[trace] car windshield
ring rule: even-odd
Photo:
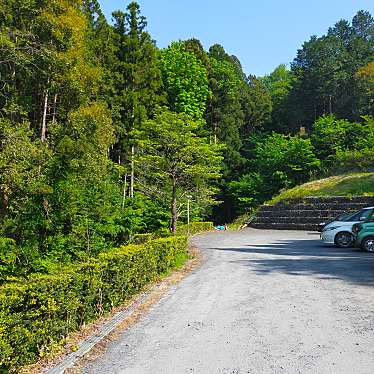
[[[337,221],[349,221],[349,219],[354,215],[358,213],[356,212],[352,213],[344,213],[337,216],[334,220]]]

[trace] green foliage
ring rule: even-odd
[[[223,153],[224,159],[224,177],[228,177],[231,173],[240,168],[244,161],[240,153],[242,142],[240,136],[240,130],[244,124],[244,113],[241,106],[240,97],[242,82],[238,74],[237,68],[229,57],[220,46],[212,46],[209,53],[211,69],[209,76],[209,82],[210,88],[213,94],[209,103],[207,111],[207,126],[211,132],[213,140],[223,142],[226,146]]]
[[[272,104],[271,121],[271,130],[289,133],[288,123],[289,124],[289,112],[288,102],[289,96],[294,80],[291,71],[287,69],[286,65],[281,64],[271,73],[262,78],[261,80],[269,93],[271,97]]]
[[[214,229],[213,228],[213,223],[211,222],[191,222],[190,224],[186,224],[178,226],[176,234],[179,235],[190,236]]]
[[[286,186],[295,185],[307,180],[311,176],[313,172],[317,171],[320,165],[320,162],[315,155],[313,147],[310,140],[306,140],[299,137],[293,137],[274,133],[265,139],[264,143],[260,143],[256,148],[258,170],[260,170],[267,179],[267,183],[272,182],[273,188],[282,188]]]
[[[94,258],[90,259],[85,263],[64,269],[53,275],[35,275],[27,281],[15,281],[0,287],[0,369],[14,371],[21,366],[34,361],[57,344],[61,344],[70,332],[75,331],[83,324],[94,320],[122,303],[156,277],[165,274],[171,269],[183,263],[187,257],[187,241],[185,237],[170,237],[149,241],[143,245],[131,245],[107,251]]]
[[[131,130],[139,128],[140,124],[152,115],[156,106],[164,102],[161,90],[162,83],[161,74],[158,64],[158,52],[153,41],[150,36],[145,30],[147,24],[145,17],[141,15],[140,8],[137,3],[131,2],[127,8],[127,12],[116,11],[112,14],[115,22],[112,35],[113,39],[115,57],[111,67],[111,72],[113,83],[113,92],[111,100],[118,128],[119,136],[119,145],[122,149],[122,152],[126,152],[125,146],[129,139]]]
[[[344,174],[330,177],[309,182],[281,192],[281,193],[273,198],[270,202],[275,203],[285,199],[298,198],[312,196],[361,196],[365,195],[370,196],[374,196],[374,173],[353,173],[351,174]]]
[[[328,170],[338,170],[339,167],[342,170],[351,170],[371,167],[373,158],[374,146],[374,119],[370,116],[363,117],[363,122],[357,123],[348,121],[344,119],[339,120],[334,116],[324,116],[315,122],[311,136],[311,140],[316,150],[317,155],[323,160],[324,168]]]
[[[185,51],[193,53],[197,58],[199,60],[202,62],[208,73],[210,69],[210,63],[209,59],[208,54],[204,49],[201,43],[198,39],[192,38],[193,39],[189,39],[182,42],[183,43],[183,47]]]
[[[335,116],[331,115],[329,116],[324,116],[317,120],[314,125],[311,140],[314,146],[319,157],[324,159],[325,158],[336,153],[338,151],[346,148],[346,143],[348,140],[346,136],[348,129],[352,127],[352,124],[348,121],[344,119],[338,121]]]
[[[271,118],[272,108],[272,102],[270,94],[267,91],[262,81],[254,76],[249,76],[244,91],[245,93],[241,99],[243,108],[245,115],[245,123],[242,132],[246,135],[256,130],[268,130],[268,126]]]
[[[14,240],[9,238],[0,237],[0,280],[10,275],[12,275],[17,267],[17,263],[19,259],[20,254],[18,248],[17,248]]]
[[[265,183],[263,178],[260,173],[251,173],[242,175],[237,181],[231,181],[228,185],[228,193],[232,202],[233,209],[235,209],[236,214],[243,214],[250,211],[255,207],[259,205],[268,196],[272,194],[272,189]]]
[[[138,233],[161,231],[170,225],[170,184],[153,183],[155,175],[143,176],[134,171],[139,133],[143,123],[155,115],[156,107],[166,102],[160,68],[163,58],[171,63],[170,68],[177,69],[174,84],[181,78],[179,110],[189,112],[197,118],[203,117],[209,93],[207,74],[209,60],[200,43],[195,40],[177,43],[160,54],[146,28],[146,22],[137,3],[131,2],[125,12],[114,11],[114,26],[108,24],[96,0],[83,1],[57,0],[42,2],[11,0],[0,5],[0,58],[0,112],[0,234],[5,252],[1,254],[1,279],[17,274],[25,277],[34,272],[50,273],[65,264],[84,260],[130,240]],[[205,170],[201,166],[203,158],[210,155],[203,123],[195,128],[194,143],[184,145],[190,152],[195,145],[204,152],[197,158],[197,151],[183,167],[184,180],[178,191],[180,201],[179,212],[183,219],[186,215],[186,193],[191,193],[191,219],[199,219],[209,214],[213,189],[199,173]],[[128,196],[129,174],[138,182],[134,196]],[[216,174],[216,164],[207,179]],[[179,70],[179,61],[184,63],[183,69]],[[205,147],[198,147],[200,138]]]
[[[362,171],[366,170],[368,171],[373,170],[374,160],[374,149],[367,148],[362,150],[344,151],[339,151],[332,157],[328,161],[328,173],[345,173],[349,171]]]
[[[210,91],[208,85],[208,81],[207,72],[202,61],[196,57],[195,53],[188,51],[182,42],[174,42],[168,48],[161,51],[160,66],[162,72],[163,82],[168,98],[169,109],[178,113],[186,113],[197,119],[203,117],[205,111],[207,99],[210,95]]]
[[[230,182],[228,186],[228,194],[232,202],[233,207],[238,215],[249,212],[260,204],[269,199],[283,188],[297,185],[309,179],[313,174],[319,170],[320,162],[314,153],[313,147],[310,140],[274,133],[264,138],[254,139],[255,143],[254,159],[250,165],[257,171],[242,175],[237,181]]]
[[[358,120],[360,115],[369,114],[367,111],[370,106],[370,98],[364,90],[360,89],[359,81],[354,78],[358,70],[368,64],[374,57],[373,40],[374,20],[369,12],[359,11],[354,17],[351,24],[344,20],[339,21],[335,26],[329,29],[327,34],[320,37],[312,36],[310,40],[304,43],[292,65],[292,71],[296,79],[295,84],[292,89],[290,100],[291,121],[295,124],[309,126],[313,123],[315,119],[326,113],[334,113],[340,118],[346,118],[350,120]]]
[[[374,61],[371,61],[366,65],[360,68],[354,75],[358,89],[360,93],[357,98],[357,104],[356,104],[359,109],[359,113],[369,113],[373,114],[374,96]]]
[[[221,146],[211,144],[204,138],[197,135],[202,126],[201,122],[196,121],[186,114],[178,114],[162,109],[156,116],[154,120],[149,121],[144,124],[140,135],[142,156],[139,160],[139,167],[143,170],[143,175],[148,181],[147,185],[152,185],[162,191],[167,191],[167,201],[170,201],[170,210],[172,218],[172,232],[176,231],[177,211],[177,196],[191,194],[199,197],[200,204],[208,204],[213,191],[207,182],[220,176],[220,163],[222,159],[219,153]]]

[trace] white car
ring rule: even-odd
[[[368,207],[348,215],[341,216],[337,219],[327,224],[323,229],[320,236],[322,241],[327,244],[334,244],[340,247],[347,248],[353,246],[354,238],[352,232],[352,226],[356,223],[363,221],[369,216],[374,209],[374,207]]]

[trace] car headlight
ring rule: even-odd
[[[340,228],[340,226],[331,226],[333,227],[328,227],[323,230],[324,231],[330,231]]]
[[[362,225],[360,224],[355,224],[354,226],[353,224],[352,231],[355,235],[356,234],[361,231],[362,227]]]

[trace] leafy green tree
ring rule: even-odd
[[[219,154],[220,146],[209,144],[208,140],[197,135],[203,125],[186,114],[178,114],[163,109],[151,120],[144,124],[141,133],[141,144],[143,153],[139,163],[145,175],[149,176],[151,183],[160,189],[168,192],[170,204],[171,222],[171,232],[176,232],[178,216],[178,201],[181,196],[191,195],[204,196],[205,203],[210,202],[210,195],[215,191],[207,184],[212,180],[217,179],[220,175],[220,163],[222,159]]]
[[[207,109],[207,127],[212,133],[214,139],[223,142],[226,146],[224,153],[224,178],[237,177],[244,164],[244,160],[242,156],[242,148],[243,140],[252,132],[263,127],[268,121],[270,117],[271,105],[271,101],[270,97],[262,83],[254,76],[246,77],[239,61],[235,56],[231,56],[226,53],[222,46],[218,45],[214,45],[209,49],[210,65],[211,67],[209,72],[210,86],[213,94]]]
[[[328,116],[323,116],[316,121],[313,127],[313,131],[310,138],[318,156],[322,161],[326,160],[328,167],[333,166],[336,160],[335,156],[339,154],[341,157],[348,152],[353,151],[361,152],[365,150],[373,149],[374,139],[374,125],[372,117],[368,116],[364,117],[362,122],[358,123],[349,121],[345,119],[338,119],[333,115]]]
[[[268,129],[289,134],[290,130],[288,127],[289,121],[288,110],[289,112],[289,96],[293,83],[293,79],[291,71],[287,69],[286,65],[281,64],[271,73],[269,75],[265,75],[261,80],[271,97],[272,106],[271,117],[271,124],[266,128]]]
[[[173,42],[169,47],[161,51],[160,66],[162,73],[164,87],[168,98],[168,105],[171,110],[180,113],[186,113],[197,119],[202,118],[205,112],[207,101],[210,95],[210,91],[208,85],[207,71],[202,61],[196,57],[195,52],[189,52],[183,42]]]
[[[210,68],[210,63],[208,54],[204,49],[201,43],[198,39],[192,38],[182,42],[185,52],[189,52],[194,54],[198,60],[202,62],[207,72],[209,72]]]
[[[366,65],[360,68],[355,74],[355,76],[357,87],[361,95],[358,96],[356,104],[357,106],[357,111],[360,113],[366,113],[374,116],[374,61],[371,61]]]
[[[291,116],[290,121],[295,127],[303,125],[309,126],[322,115],[335,113],[339,117],[351,120],[358,120],[360,115],[367,114],[360,111],[366,106],[357,107],[357,102],[368,100],[362,97],[362,93],[357,86],[357,82],[354,78],[355,73],[362,67],[372,61],[374,56],[373,42],[374,18],[367,12],[359,11],[353,19],[351,24],[344,20],[337,23],[334,27],[330,28],[327,34],[319,38],[314,35],[298,52],[296,58],[292,64],[292,71],[296,79],[295,83],[291,92],[289,105]]]
[[[324,159],[331,155],[335,154],[339,150],[345,148],[346,138],[346,132],[350,124],[346,119],[339,120],[333,115],[328,116],[324,116],[320,118],[314,123],[313,130],[311,137],[311,140],[316,150],[317,155],[322,159]]]
[[[330,150],[329,154],[323,161],[324,168],[330,173],[339,173],[350,172],[354,170],[361,171],[367,170],[371,172],[374,161],[374,118],[371,116],[363,116],[362,121],[358,123],[339,120],[332,118],[329,123],[325,126],[327,129],[321,129],[321,125],[318,120],[315,126],[315,131],[312,135],[312,141],[317,142],[321,142],[327,144],[328,129],[340,127],[341,137],[333,142],[334,147]],[[321,140],[317,139],[318,134],[321,136]]]
[[[236,215],[244,214],[249,212],[260,204],[270,195],[272,191],[266,191],[267,187],[269,189],[268,185],[265,182],[261,174],[257,172],[241,175],[239,179],[229,182],[228,187],[228,194],[230,198],[232,204],[232,208],[235,212]]]
[[[245,114],[245,122],[242,131],[243,135],[245,136],[254,131],[259,130],[268,130],[268,126],[271,118],[272,108],[271,96],[270,96],[261,80],[252,75],[247,78],[247,84],[244,86],[243,93],[241,100],[243,109]]]
[[[251,144],[251,156],[250,171],[241,175],[237,180],[231,181],[228,185],[227,194],[234,210],[236,214],[240,214],[247,213],[279,192],[281,189],[291,187],[306,181],[315,173],[320,169],[320,162],[314,153],[313,147],[310,141],[294,136],[272,133],[271,135],[263,136],[253,136],[250,138]]]
[[[103,225],[108,216],[102,209],[109,206],[108,212],[119,215],[113,197],[93,191],[109,191],[112,185],[112,195],[122,196],[120,190],[111,180],[112,173],[107,157],[107,152],[114,139],[110,113],[103,104],[95,102],[101,89],[102,69],[93,56],[89,39],[89,22],[78,2],[61,0],[47,2],[6,2],[6,14],[13,16],[1,18],[0,33],[3,40],[8,37],[6,47],[0,51],[12,57],[9,64],[0,65],[2,79],[6,82],[3,92],[6,99],[2,104],[2,114],[6,119],[1,124],[0,168],[2,172],[1,179],[1,204],[0,224],[2,235],[13,238],[20,247],[21,267],[25,272],[32,270],[45,270],[46,265],[42,265],[43,258],[50,257],[62,258],[70,252],[77,253],[87,250],[87,242],[94,252],[99,248],[98,243],[106,241],[105,229],[95,236],[86,237],[94,225]],[[100,200],[100,210],[95,210],[94,205]],[[108,242],[114,240],[113,234]]]
[[[241,156],[240,151],[242,144],[240,136],[240,130],[244,123],[244,114],[241,106],[239,93],[241,82],[237,74],[235,67],[227,60],[221,60],[211,57],[210,62],[211,68],[209,80],[210,87],[213,93],[207,109],[207,126],[212,134],[212,142],[217,143],[218,141],[223,143],[227,146],[224,151],[224,166],[223,174],[225,178],[240,168],[244,161]]]
[[[246,167],[248,162],[243,151],[243,141],[249,137],[251,133],[264,127],[270,116],[271,100],[262,83],[254,76],[247,77],[244,73],[239,60],[234,56],[227,54],[223,47],[217,44],[209,49],[210,66],[209,75],[209,82],[212,93],[207,109],[207,128],[211,132],[212,142],[220,142],[225,144],[223,171],[223,179],[220,184],[220,193],[217,198],[224,202],[214,210],[214,214],[222,221],[232,220],[232,203],[230,195],[227,189],[227,183],[238,178]]]
[[[257,162],[257,167],[263,176],[266,183],[273,186],[275,192],[282,188],[296,185],[307,181],[310,176],[319,169],[320,162],[315,155],[313,147],[309,139],[306,140],[296,136],[290,136],[274,133],[267,137],[263,143],[259,143],[256,148]]]

